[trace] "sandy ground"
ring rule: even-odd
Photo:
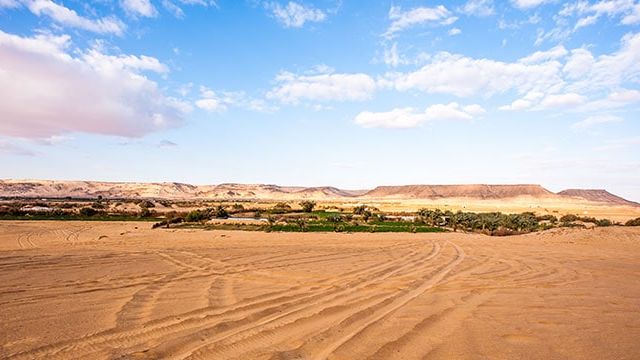
[[[4,222],[0,222],[0,358],[23,359],[43,358],[50,359],[154,359],[159,358],[222,359],[639,359],[640,351],[640,229],[618,227],[589,230],[556,229],[546,233],[504,238],[457,234],[293,234],[151,229],[144,223],[51,222]]]

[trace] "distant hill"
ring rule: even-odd
[[[623,198],[613,194],[603,189],[569,189],[558,192],[558,195],[580,198],[590,201],[597,202],[619,205],[636,206],[640,206],[640,203],[635,202],[627,200]]]
[[[475,184],[471,185],[413,185],[391,186],[380,186],[364,194],[363,197],[376,198],[422,199],[453,198],[499,199],[521,196],[546,197],[553,197],[555,194],[539,185],[528,184],[510,185],[498,185]]]
[[[501,185],[480,184],[464,185],[421,185],[379,186],[371,190],[345,190],[330,186],[320,187],[304,187],[261,184],[245,184],[227,183],[215,185],[194,185],[172,182],[152,183],[81,181],[29,180],[9,180],[0,180],[0,197],[47,198],[62,198],[66,197],[81,198],[146,198],[183,200],[196,199],[227,200],[274,200],[279,201],[308,199],[321,200],[353,201],[360,202],[378,200],[433,200],[451,198],[465,198],[481,200],[495,200],[527,197],[542,200],[557,200],[586,201],[614,205],[640,206],[640,204],[623,199],[604,190],[589,190],[569,189],[556,194],[539,185],[531,184]]]

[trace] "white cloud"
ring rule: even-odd
[[[385,36],[390,37],[398,32],[417,25],[425,24],[450,25],[458,19],[444,6],[440,5],[432,8],[426,7],[420,7],[412,9],[408,11],[403,11],[400,7],[392,6],[389,12],[389,19],[392,21],[389,27],[385,33]]]
[[[593,55],[588,50],[584,49],[573,49],[569,58],[563,67],[563,71],[569,79],[577,79],[582,77],[590,71],[595,62]]]
[[[462,31],[458,28],[453,28],[449,30],[448,34],[452,36],[459,35]]]
[[[149,17],[153,17],[157,15],[157,12],[155,8],[151,3],[150,0],[121,0],[121,6],[130,14],[137,16]]]
[[[473,116],[479,116],[487,112],[484,108],[477,104],[472,104],[463,107],[463,111]]]
[[[76,11],[65,7],[49,0],[37,0],[23,1],[30,11],[37,16],[47,16],[57,23],[62,25],[81,29],[98,33],[110,33],[120,35],[123,33],[126,27],[121,21],[114,17],[107,17],[99,19],[89,19],[78,15]]]
[[[219,112],[224,111],[227,109],[226,105],[219,100],[220,99],[212,98],[204,98],[197,100],[195,104],[199,108],[200,108],[209,112]]]
[[[255,99],[248,96],[243,91],[215,91],[205,86],[201,86],[199,99],[195,101],[195,106],[205,111],[218,113],[226,111],[231,107],[237,107],[260,112],[272,112],[277,110],[277,107],[273,106],[262,99]]]
[[[531,107],[533,105],[531,101],[522,99],[518,99],[514,101],[509,105],[504,105],[500,107],[499,106],[499,110],[506,111],[517,111],[527,109]]]
[[[578,52],[572,52],[572,56],[568,62],[564,69],[574,80],[573,84],[569,84],[568,89],[573,92],[591,91],[598,90],[606,90],[619,87],[622,83],[631,82],[637,83],[640,78],[640,34],[628,34],[622,38],[620,49],[612,54],[604,54],[595,58],[588,51],[583,49]]]
[[[184,18],[185,15],[183,10],[177,5],[173,2],[169,0],[162,0],[162,6],[168,11],[172,13],[175,17],[180,19]]]
[[[554,61],[537,64],[510,63],[486,59],[477,59],[443,52],[435,56],[430,63],[413,72],[388,74],[380,81],[381,85],[394,88],[401,91],[414,90],[419,90],[429,93],[451,94],[460,97],[466,97],[482,93],[485,97],[515,89],[522,94],[532,90],[545,90],[553,87],[562,82],[559,73],[560,64]]]
[[[534,8],[543,4],[547,2],[549,2],[549,0],[512,0],[513,5],[521,9],[527,9]]]
[[[624,25],[632,25],[640,23],[640,4],[632,0],[602,0],[592,3],[583,0],[565,4],[559,13],[560,16],[565,17],[578,16],[579,18],[574,28],[574,30],[594,24],[603,16],[611,17],[622,17],[620,23]]]
[[[354,123],[365,128],[411,128],[416,127],[426,122],[441,120],[471,120],[475,116],[482,115],[485,111],[481,106],[474,104],[462,107],[458,103],[453,102],[448,104],[437,104],[430,106],[421,112],[409,107],[405,108],[398,108],[385,112],[373,112],[365,111],[358,114],[354,119]]]
[[[575,93],[567,93],[563,94],[554,94],[548,95],[542,100],[539,107],[543,109],[547,108],[568,107],[576,106],[584,103],[587,99],[583,96]]]
[[[493,0],[470,0],[458,10],[467,15],[483,17],[493,15],[495,12],[494,7]]]
[[[289,1],[285,7],[276,2],[270,2],[265,5],[266,7],[278,21],[286,27],[291,27],[298,28],[304,26],[305,23],[310,22],[323,22],[326,18],[326,14],[321,10],[295,2]]]
[[[617,116],[613,115],[593,115],[595,116],[590,116],[581,121],[577,122],[572,125],[572,128],[578,130],[582,130],[590,128],[596,125],[604,124],[609,123],[618,123],[623,121],[623,119]]]
[[[625,90],[616,91],[610,94],[608,97],[609,100],[614,102],[629,103],[636,102],[640,102],[640,91],[636,90],[629,90],[623,89]]]
[[[370,99],[376,89],[376,82],[371,76],[361,73],[348,74],[334,73],[327,73],[311,75],[299,75],[288,72],[281,72],[275,79],[277,86],[267,93],[267,98],[276,99],[284,103],[296,104],[303,100],[314,101],[358,101]]]
[[[17,0],[0,0],[0,8],[16,8],[20,6],[20,2]]]
[[[164,72],[167,68],[154,58],[128,55],[105,55],[94,49],[85,51],[70,48],[69,36],[38,35],[34,37],[22,37],[0,31],[0,119],[0,134],[17,137],[41,139],[72,132],[84,132],[134,137],[158,130],[179,125],[185,113],[189,111],[189,106],[182,101],[165,96],[156,83],[145,76],[144,71]]]
[[[383,58],[384,63],[391,66],[396,67],[401,64],[401,59],[397,50],[397,43],[394,43],[390,49],[385,49],[384,53]]]
[[[547,51],[537,51],[532,54],[520,59],[519,62],[529,64],[544,62],[551,60],[555,60],[566,56],[569,52],[561,45],[559,45]]]
[[[590,111],[608,108],[623,107],[638,101],[636,90],[628,90],[624,88],[636,87],[640,79],[640,34],[629,34],[622,37],[620,48],[616,51],[595,57],[590,51],[584,48],[569,50],[560,45],[544,51],[537,51],[514,62],[506,62],[483,58],[475,58],[443,52],[431,57],[428,63],[414,71],[402,72],[389,72],[379,78],[377,83],[379,87],[395,89],[399,91],[418,91],[462,97],[479,96],[487,97],[515,92],[518,96],[508,104],[498,107],[503,111],[540,110],[563,107],[576,111]],[[602,98],[603,94],[607,94],[615,89],[608,97]]]
[[[634,5],[633,10],[624,17],[621,22],[626,25],[632,25],[639,24],[640,22],[640,3],[638,3]]]
[[[169,71],[168,67],[157,59],[149,56],[121,55],[106,55],[95,49],[89,49],[83,56],[84,61],[95,69],[105,73],[112,73],[120,71],[150,71],[158,73],[166,73]]]
[[[578,110],[586,112],[624,107],[630,104],[636,104],[640,103],[640,91],[636,90],[621,89],[611,93],[605,98],[591,101],[581,106]]]
[[[237,93],[224,91],[218,93],[206,87],[202,86],[200,88],[200,99],[195,102],[195,105],[199,108],[209,112],[223,112],[227,110],[229,106],[238,104],[244,96],[244,93],[235,92]]]

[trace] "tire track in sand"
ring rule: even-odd
[[[189,312],[184,314],[178,318],[174,316],[145,323],[143,327],[139,327],[114,330],[108,330],[82,338],[62,342],[15,354],[15,358],[51,357],[64,358],[72,354],[93,353],[100,352],[106,349],[121,348],[138,344],[144,344],[154,339],[158,339],[178,333],[188,333],[203,327],[209,327],[230,316],[242,319],[247,317],[249,322],[276,313],[293,305],[302,306],[315,299],[326,295],[325,287],[321,285],[309,287],[294,287],[283,295],[281,290],[275,297],[260,297],[226,308],[206,308]],[[353,274],[360,277],[358,281],[364,281],[372,271],[400,266],[409,257],[425,253],[421,251],[414,251],[392,262],[386,262],[369,268],[361,274]],[[432,242],[432,251],[435,251],[435,246]],[[250,313],[254,317],[249,319]]]

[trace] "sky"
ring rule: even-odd
[[[640,1],[472,0],[468,1],[240,0],[0,0],[0,178],[130,181],[212,184],[231,182],[311,186],[330,185],[350,189],[399,184],[536,183],[555,191],[567,188],[602,188],[634,200],[640,200]]]

